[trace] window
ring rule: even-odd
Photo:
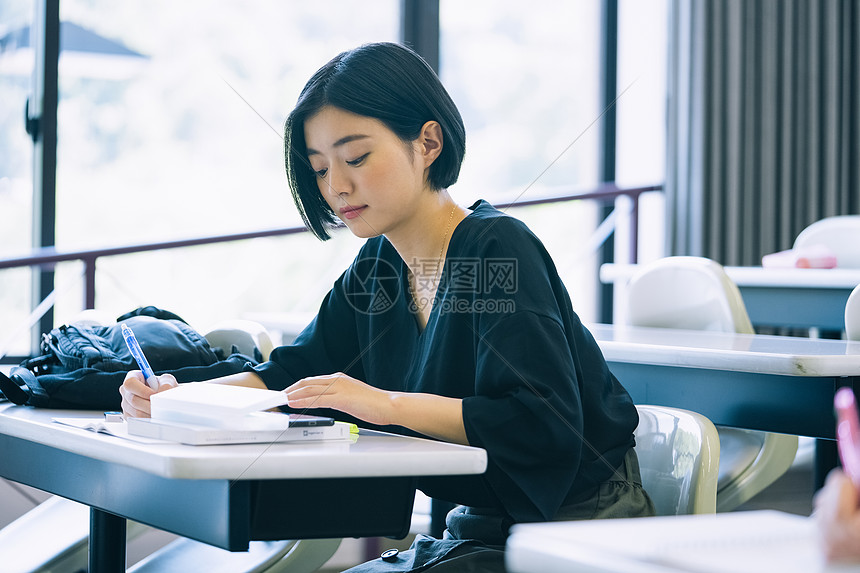
[[[61,5],[62,37],[57,188],[57,246],[66,250],[163,241],[302,224],[290,198],[283,171],[282,124],[306,79],[334,54],[364,42],[399,39],[399,0],[379,0],[372,3],[332,0],[323,3],[226,1],[214,6],[206,2],[64,0]],[[600,1],[440,0],[440,74],[467,123],[467,153],[461,176],[451,194],[464,206],[481,197],[493,202],[519,201],[592,188],[597,184],[600,57]],[[362,243],[344,230],[325,245],[306,235],[99,259],[97,306],[115,315],[142,304],[153,304],[176,312],[201,329],[216,319],[257,311],[312,311]],[[631,186],[663,180],[666,4],[619,0],[619,90],[637,82],[618,102],[618,181]],[[32,146],[22,126],[32,67],[32,53],[0,44],[0,91],[11,105],[0,108],[0,209],[7,224],[0,227],[0,257],[27,252],[31,246]],[[526,222],[546,245],[570,291],[576,311],[587,321],[597,320],[597,203],[582,201],[510,210]],[[0,324],[0,346],[27,317],[30,270],[0,273],[0,305],[7,320]],[[80,263],[58,264],[55,322],[66,322],[80,310],[83,297]],[[642,206],[641,251],[662,249],[662,202]],[[0,39],[29,22],[32,2],[7,0],[0,7]]]
[[[338,52],[368,41],[397,40],[399,34],[398,1],[388,0],[368,4],[339,0],[316,3],[288,2],[207,2],[68,0],[61,3],[61,55],[59,71],[57,198],[57,247],[66,250],[163,241],[302,224],[289,194],[283,167],[282,125],[306,80],[321,65]],[[357,249],[356,241],[342,233],[325,245],[308,236],[219,245],[99,259],[97,277],[97,307],[115,315],[146,303],[172,310],[202,330],[216,319],[239,316],[246,310],[313,308]],[[57,265],[57,288],[72,284],[57,300],[55,322],[64,323],[80,311],[83,298],[79,263]],[[29,251],[29,200],[9,231],[24,237],[16,251]],[[14,141],[17,165],[31,165],[25,134]],[[8,121],[19,132],[24,100]],[[73,51],[66,42],[80,34],[89,40]],[[15,186],[27,190],[29,184],[16,174]],[[18,89],[23,93],[30,81],[26,76]],[[6,200],[5,187],[0,187],[0,200]],[[5,242],[2,252],[13,254]]]
[[[600,3],[594,0],[559,2],[553,0],[517,1],[474,0],[466,3],[455,0],[440,1],[440,75],[462,113],[467,131],[467,150],[461,177],[451,194],[464,205],[479,197],[494,202],[540,198],[564,190],[588,190],[597,184],[598,129],[595,121],[601,113],[598,103]],[[511,214],[525,221],[546,245],[570,291],[574,307],[584,320],[596,319],[596,259],[589,241],[597,220],[597,206],[592,202],[574,202],[510,210]]]
[[[618,99],[618,123],[616,163],[616,180],[620,186],[633,187],[661,184],[665,180],[666,118],[666,89],[668,8],[665,0],[646,2],[635,0],[619,0],[618,65],[618,90],[628,90]],[[665,205],[662,193],[649,193],[641,195],[638,251],[639,261],[649,261],[665,256]],[[625,263],[628,259],[626,229],[622,222],[618,227],[619,236],[616,242],[616,261]]]
[[[33,201],[33,145],[24,128],[24,115],[34,63],[29,44],[29,26],[33,16],[32,2],[20,0],[4,0],[0,5],[0,99],[3,103],[0,107],[0,216],[0,257],[29,253],[32,243],[31,217]],[[26,318],[29,313],[32,270],[28,268],[1,271],[0,277],[0,307],[3,317],[0,326],[0,356],[6,350],[19,354],[26,352]],[[19,325],[17,338],[12,330],[14,325]],[[19,344],[14,343],[21,338],[25,339]]]

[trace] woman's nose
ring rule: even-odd
[[[330,169],[329,173],[330,177],[328,178],[329,192],[334,196],[341,196],[349,194],[352,190],[352,184],[348,176],[341,169]]]

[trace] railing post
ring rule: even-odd
[[[95,308],[95,292],[96,288],[95,283],[95,276],[97,256],[82,258],[85,267],[84,280],[84,309],[91,309]]]
[[[630,250],[628,258],[631,264],[636,264],[638,261],[638,232],[639,204],[640,194],[636,193],[631,195],[632,205],[630,214],[629,231],[630,235],[629,240],[629,246]]]

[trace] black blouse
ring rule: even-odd
[[[465,428],[469,443],[488,451],[488,469],[484,475],[423,478],[418,487],[428,495],[461,504],[502,510],[516,521],[540,521],[553,518],[562,505],[587,497],[620,465],[632,442],[638,416],[630,396],[609,370],[596,343],[572,309],[570,299],[550,257],[537,237],[522,223],[480,200],[452,234],[437,295],[426,328],[420,329],[408,285],[406,264],[385,237],[370,238],[325,298],[317,316],[292,345],[274,349],[270,361],[254,368],[270,389],[282,389],[304,377],[340,371],[381,389],[429,393],[462,399]],[[415,435],[403,427],[384,427],[387,431]],[[328,413],[335,418],[349,420],[342,412]]]

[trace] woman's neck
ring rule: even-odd
[[[459,207],[444,189],[431,195],[415,212],[413,219],[404,223],[396,231],[385,234],[386,236],[412,271],[420,274],[420,268],[430,266],[430,262],[443,259],[451,233],[456,226],[465,216],[463,209]]]
[[[412,232],[392,233],[387,236],[406,264],[409,270],[409,288],[416,313],[416,318],[421,329],[427,325],[440,282],[449,242],[454,229],[466,215],[465,211],[455,203],[445,191],[440,191],[435,201],[421,207],[417,212],[421,214],[421,220],[411,225],[405,225],[401,228]]]

